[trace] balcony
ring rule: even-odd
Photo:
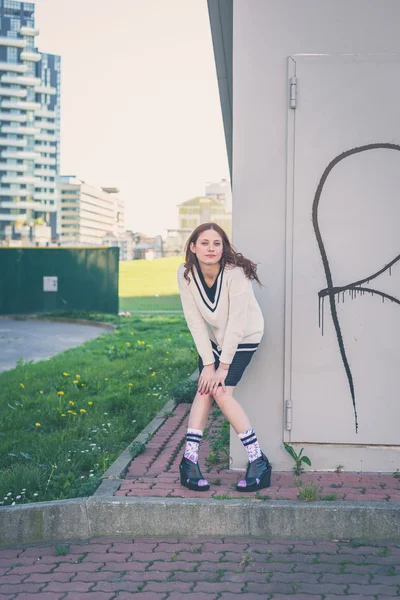
[[[14,164],[6,162],[0,162],[0,171],[15,172],[25,172],[27,169],[27,165],[23,164]]]
[[[23,89],[8,88],[0,87],[0,96],[5,96],[13,98],[11,99],[18,98],[22,98],[26,97],[27,93],[27,90]]]
[[[50,158],[38,156],[38,155],[39,154],[35,153],[35,164],[51,165],[54,166],[57,164],[55,158]],[[4,157],[4,152],[3,155]]]
[[[5,100],[1,101],[1,107],[4,108],[24,110],[30,110],[34,111],[39,109],[41,107],[40,103],[24,101],[12,101]]]
[[[34,195],[34,199],[37,200],[55,200],[56,198],[56,194],[54,193],[39,192],[35,192]]]
[[[1,132],[4,133],[14,134],[21,135],[29,135],[33,136],[37,135],[40,131],[38,128],[32,127],[17,126],[13,126],[7,125],[9,126],[5,126],[1,127]]]
[[[37,141],[48,142],[57,142],[58,140],[58,136],[54,135],[55,134],[41,133],[40,132],[35,136],[35,140]]]
[[[53,87],[49,86],[39,85],[35,87],[35,92],[37,93],[53,95],[56,95],[57,91],[57,89]]]
[[[27,200],[29,201],[14,202],[6,201],[0,202],[0,206],[1,208],[10,209],[20,208],[20,209],[43,210],[43,204],[42,204],[38,202],[31,201]]]
[[[8,138],[6,137],[0,137],[0,146],[14,146],[22,148],[26,146],[27,142],[27,141],[22,139],[22,140]]]
[[[37,159],[38,155],[36,152],[28,151],[3,151],[2,154],[2,158],[17,159],[23,159],[32,160]]]
[[[51,190],[55,190],[57,186],[56,182],[54,182],[39,180],[38,183],[35,184],[35,187],[40,188],[46,188]],[[53,192],[54,194],[56,193],[54,192]]]
[[[14,196],[25,197],[29,195],[30,196],[31,195],[31,191],[26,189],[16,188],[1,188],[0,186],[0,196]]]
[[[21,122],[26,122],[27,118],[26,114],[14,114],[10,113],[0,112],[0,121]]]
[[[50,169],[52,168],[48,169],[35,169],[34,171],[34,175],[40,177],[56,177],[57,175],[56,169]]]
[[[20,55],[21,60],[25,61],[34,62],[39,62],[41,59],[41,54],[37,52],[33,51],[22,51]]]
[[[47,108],[43,107],[44,108],[40,108],[35,114],[36,117],[45,118],[56,119],[58,115],[57,116],[56,112],[48,110]]]
[[[27,71],[28,67],[25,65],[13,63],[4,62],[0,62],[0,71],[6,71],[13,72],[24,73]]]
[[[24,76],[22,75],[18,76],[2,75],[0,79],[2,83],[16,84],[30,86],[37,86],[41,84],[41,79],[37,77],[29,76]]]
[[[4,46],[20,48],[24,48],[26,45],[26,40],[19,38],[14,38],[10,37],[0,36],[0,46]]]
[[[45,130],[50,130],[54,131],[57,127],[57,124],[39,120],[35,120],[35,126],[40,128],[42,131]]]
[[[35,184],[40,183],[40,179],[37,178],[32,176],[13,176],[7,175],[9,176],[4,176],[2,179],[2,183],[7,184]]]
[[[27,217],[27,213],[20,213],[18,214],[0,214],[0,221],[14,221],[25,220]]]
[[[26,26],[22,26],[24,27],[21,27],[19,33],[23,35],[24,36],[29,36],[33,37],[39,35],[39,29],[31,27]]]
[[[35,144],[35,151],[37,152],[51,154],[56,154],[57,152],[57,147],[55,146],[45,145],[41,145],[37,144],[36,146]]]

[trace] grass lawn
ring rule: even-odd
[[[150,261],[146,260],[124,261],[120,262],[119,283],[119,311],[142,310],[182,310],[177,283],[177,269],[184,261],[182,256],[156,259]]]
[[[50,359],[35,363],[22,364],[10,371],[0,374],[0,476],[0,503],[4,505],[87,496],[95,491],[104,472],[120,453],[150,421],[171,396],[173,386],[183,387],[196,367],[196,351],[182,315],[151,315],[138,317],[94,316],[95,320],[103,320],[115,323],[118,329]]]

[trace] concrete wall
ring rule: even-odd
[[[266,330],[263,342],[237,390],[237,396],[248,412],[264,450],[277,470],[290,470],[294,464],[284,449],[284,392],[285,261],[288,95],[288,56],[303,53],[350,54],[400,53],[398,26],[400,19],[400,3],[396,0],[281,0],[277,2],[270,0],[234,0],[233,55],[233,243],[244,255],[259,263],[259,276],[266,287],[255,291],[266,320]],[[392,447],[344,444],[302,444],[311,459],[313,469],[335,469],[340,463],[347,470],[380,471],[394,472],[400,465],[400,446]],[[245,465],[245,454],[236,437],[231,435],[232,468]]]

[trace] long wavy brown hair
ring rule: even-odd
[[[186,243],[185,248],[185,265],[184,278],[190,283],[188,275],[194,264],[199,271],[200,269],[199,263],[196,254],[191,251],[190,246],[193,241],[195,245],[199,236],[203,232],[211,229],[215,231],[222,237],[223,249],[221,260],[221,267],[223,268],[227,265],[238,266],[242,267],[246,276],[251,280],[256,280],[261,287],[262,285],[257,274],[257,265],[249,259],[245,258],[242,254],[237,252],[230,242],[228,237],[224,230],[217,224],[212,222],[208,222],[200,225],[193,231]]]

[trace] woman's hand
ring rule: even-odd
[[[201,394],[209,394],[210,385],[215,372],[215,364],[211,364],[203,367],[203,368],[198,381],[198,392]]]
[[[219,367],[215,372],[213,377],[211,381],[210,389],[209,393],[212,395],[216,395],[219,385],[220,384],[221,384],[223,392],[225,393],[226,392],[225,381],[226,378],[228,373],[228,369],[223,368]]]

